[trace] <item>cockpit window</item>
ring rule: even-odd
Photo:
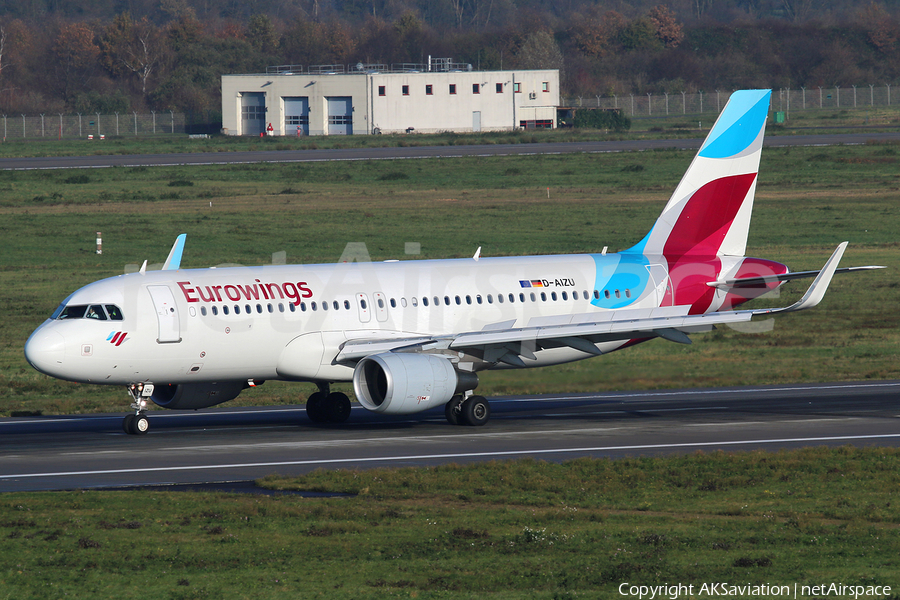
[[[116,305],[105,305],[105,311],[103,305],[71,305],[65,306],[61,305],[54,313],[51,318],[63,320],[64,319],[81,319],[83,318],[104,321],[109,319],[119,321],[123,320],[123,316],[121,311]]]
[[[92,305],[89,306],[85,315],[85,318],[99,320],[107,320],[106,315],[101,305]]]
[[[83,318],[88,307],[87,305],[71,305],[64,308],[59,315],[58,319],[78,319]]]

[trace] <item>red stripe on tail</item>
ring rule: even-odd
[[[752,173],[721,178],[708,183],[696,191],[687,202],[680,214],[665,244],[663,252],[667,258],[671,259],[686,255],[715,256],[720,248],[757,175]]]

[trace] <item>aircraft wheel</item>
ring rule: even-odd
[[[306,404],[306,411],[309,419],[314,423],[322,423],[327,420],[326,405],[326,395],[321,392],[315,392],[308,397]]]
[[[461,420],[466,424],[472,426],[483,426],[489,420],[490,414],[490,407],[488,401],[482,396],[473,395],[464,401],[461,408]]]
[[[149,421],[145,414],[141,413],[136,415],[132,423],[133,432],[138,435],[142,435],[146,434],[149,429]]]
[[[126,434],[134,434],[134,421],[137,415],[133,414],[128,414],[123,420],[123,429]]]
[[[328,422],[339,424],[346,422],[351,413],[351,404],[348,396],[340,392],[335,392],[327,395],[324,406]]]
[[[445,406],[445,416],[448,422],[452,425],[460,425],[461,411],[460,405],[463,403],[463,396],[459,395],[454,395],[447,403]]]

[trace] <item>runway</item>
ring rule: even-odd
[[[348,423],[338,426],[313,425],[301,406],[254,408],[231,407],[195,412],[152,411],[150,432],[144,436],[126,436],[120,426],[124,414],[10,418],[0,419],[0,492],[246,481],[272,474],[295,475],[318,469],[417,466],[530,457],[554,462],[583,456],[613,457],[759,449],[772,450],[821,445],[900,446],[900,381],[850,383],[491,398],[492,421],[480,428],[450,426],[439,409],[407,417],[382,418],[355,405]]]
[[[62,157],[0,158],[0,170],[28,170],[94,168],[245,164],[254,163],[289,163],[335,161],[380,160],[499,156],[541,154],[598,153],[653,150],[658,149],[698,149],[703,139],[632,140],[615,140],[611,141],[442,146],[437,146],[308,150],[249,151],[141,155],[103,155]],[[900,132],[865,132],[861,133],[769,136],[763,144],[767,147],[804,146],[820,146],[900,141]]]

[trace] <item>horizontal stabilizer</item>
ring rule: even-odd
[[[818,270],[793,272],[777,275],[742,278],[729,280],[721,282],[707,282],[708,286],[724,290],[731,289],[737,289],[745,287],[755,287],[772,283],[790,281],[799,279],[816,277],[822,271]],[[839,274],[852,273],[887,268],[884,266],[867,265],[869,266],[846,267],[835,270],[835,274]]]

